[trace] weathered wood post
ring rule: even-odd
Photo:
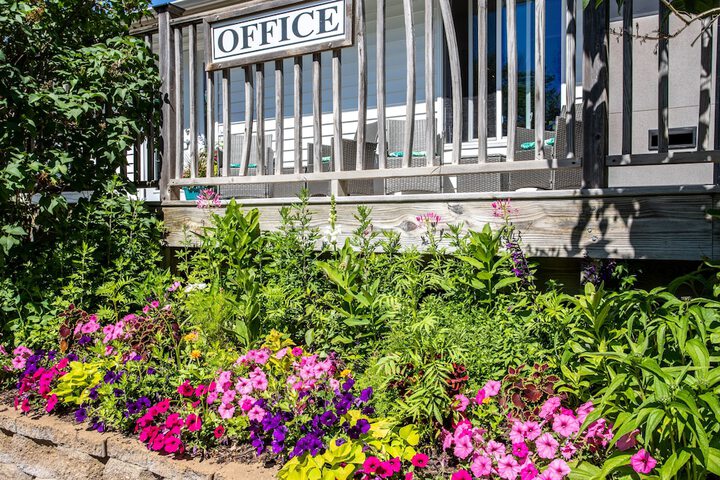
[[[604,0],[600,2],[590,1],[584,10],[583,23],[583,137],[584,138],[582,165],[583,177],[582,188],[602,188],[607,186],[607,171],[605,160],[608,153],[608,91],[609,87],[608,58],[609,34],[609,0]]]
[[[177,125],[176,116],[176,88],[175,40],[170,21],[171,19],[182,14],[183,9],[169,3],[169,0],[163,0],[152,4],[158,18],[159,48],[159,67],[162,84],[161,93],[163,101],[162,110],[161,149],[161,171],[159,184],[161,201],[179,199],[178,190],[172,191],[169,187],[169,180],[175,176],[177,149],[178,128],[183,127]]]

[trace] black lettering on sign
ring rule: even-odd
[[[294,18],[292,29],[295,36],[299,38],[305,38],[309,36],[313,33],[312,30],[305,34],[304,35],[300,33],[299,26],[300,19],[305,15],[309,15],[312,20],[314,17],[314,12],[303,12],[298,15]]]
[[[218,48],[224,53],[228,53],[236,49],[239,41],[239,38],[237,32],[231,29],[227,29],[220,34],[218,38]],[[232,37],[231,43],[231,47],[228,49],[225,48],[225,42],[224,38],[226,34],[230,34]]]
[[[318,33],[321,34],[326,33],[330,33],[338,30],[340,25],[338,21],[333,27],[332,25],[333,17],[332,13],[328,14],[326,12],[335,12],[336,15],[338,12],[337,6],[333,6],[322,9],[318,9],[319,19],[319,29]]]

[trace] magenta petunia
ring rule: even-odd
[[[630,463],[632,467],[635,471],[639,473],[646,474],[653,470],[658,462],[644,449],[641,449],[635,454],[631,458]]]
[[[453,473],[451,477],[451,480],[472,480],[472,477],[470,473],[466,470],[460,470],[458,471]]]
[[[421,468],[425,468],[423,467],[427,466],[429,460],[428,456],[422,453],[416,453],[411,459],[411,464],[416,467]]]
[[[381,462],[378,458],[374,456],[370,456],[364,461],[363,465],[363,469],[364,473],[369,474],[375,473]]]

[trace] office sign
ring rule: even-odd
[[[215,70],[236,66],[242,66],[353,45],[353,0],[341,0],[283,1],[273,0],[253,2],[230,12],[205,18],[206,34],[207,70]]]

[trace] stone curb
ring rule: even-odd
[[[260,464],[218,463],[212,461],[178,460],[163,456],[148,450],[138,440],[114,433],[102,434],[51,416],[29,417],[21,414],[11,407],[0,405],[0,480],[81,479],[144,480],[174,479],[193,480],[269,480],[276,477],[277,470],[265,468]]]

